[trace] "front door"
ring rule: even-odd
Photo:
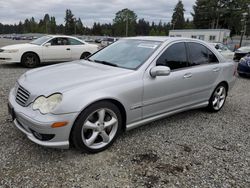
[[[70,61],[71,59],[71,50],[68,39],[66,38],[61,37],[57,37],[52,39],[47,43],[49,43],[51,44],[47,46],[46,43],[43,47],[43,57],[44,61],[48,62],[52,61],[51,62],[55,61],[57,62],[64,61]]]
[[[175,43],[168,47],[155,62],[155,66],[168,66],[171,70],[170,75],[166,76],[159,76],[153,79],[150,75],[150,68],[145,72],[144,79],[144,84],[143,107],[143,119],[148,118],[155,115],[179,109],[192,103],[189,99],[189,95],[192,91],[189,85],[192,80],[192,76],[188,67],[188,63],[186,50],[186,46],[184,42],[178,42],[180,43]]]

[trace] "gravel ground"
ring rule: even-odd
[[[0,64],[0,179],[0,187],[93,187],[97,188],[122,187],[205,187],[250,187],[250,94],[250,79],[244,78],[238,78],[235,86],[229,94],[224,108],[218,113],[209,113],[203,110],[197,110],[186,112],[154,122],[121,135],[111,148],[103,152],[96,154],[81,153],[74,149],[66,150],[60,150],[44,148],[32,143],[19,131],[13,125],[7,112],[7,102],[8,94],[16,79],[27,70],[18,64]]]

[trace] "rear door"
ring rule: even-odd
[[[195,42],[188,42],[187,44],[188,50],[189,66],[190,72],[192,76],[192,82],[189,83],[190,88],[193,88],[192,93],[193,93],[192,97],[194,97],[193,100],[197,102],[202,101],[208,101],[212,92],[215,87],[217,82],[215,81],[218,79],[219,75],[222,70],[218,60],[214,53],[205,46],[199,43]]]
[[[86,45],[80,41],[77,40],[72,38],[67,39],[69,40],[69,43],[71,51],[71,60],[79,60],[82,54],[82,53],[87,52],[88,52],[86,48]]]

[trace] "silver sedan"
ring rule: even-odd
[[[235,81],[236,68],[234,63],[228,61],[212,47],[203,41],[192,39],[160,37],[135,37],[122,39],[94,54],[86,60],[78,61],[30,70],[20,77],[9,95],[9,111],[17,128],[27,135],[29,139],[38,144],[49,147],[60,148],[68,148],[70,143],[78,149],[93,153],[101,151],[109,147],[122,132],[164,117],[187,110],[204,107],[213,112],[219,111],[224,105],[228,92],[232,87]]]

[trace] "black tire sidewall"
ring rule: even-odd
[[[122,118],[121,113],[118,107],[112,103],[107,101],[100,101],[102,102],[98,102],[91,105],[81,112],[77,119],[76,120],[72,128],[71,135],[70,134],[71,139],[70,140],[74,143],[72,143],[77,149],[90,153],[96,153],[104,150],[111,146],[116,139],[117,137],[120,133],[122,129]],[[100,108],[106,108],[111,110],[116,114],[118,121],[118,128],[116,133],[112,141],[102,148],[96,149],[89,148],[89,147],[85,145],[82,139],[82,135],[81,135],[83,123],[89,115]]]
[[[218,85],[214,90],[209,100],[208,110],[211,112],[216,112],[220,111],[223,107],[226,101],[228,91],[226,85],[227,84],[222,83]],[[222,87],[220,86],[224,87],[224,88],[226,92],[225,100],[223,104],[220,109],[216,110],[217,109],[214,109],[213,105],[212,101],[213,103],[213,98],[214,94],[219,87]]]
[[[92,54],[88,52],[83,52],[81,55],[80,59],[84,59]]]

